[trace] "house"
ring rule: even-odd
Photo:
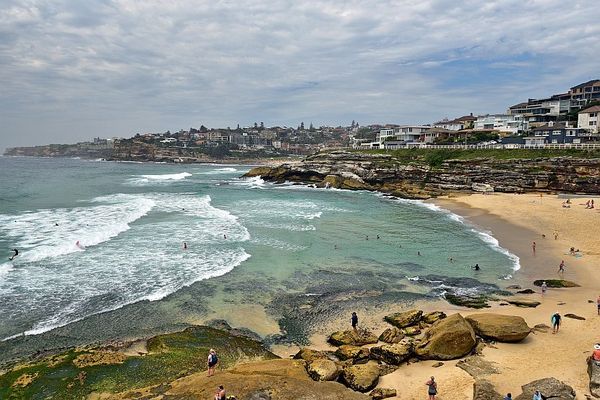
[[[599,117],[600,111],[600,106],[596,105],[583,110],[578,113],[578,128],[584,129],[596,134],[600,132],[598,126]]]
[[[530,136],[525,138],[525,144],[528,145],[528,139],[532,142],[538,143],[541,139],[543,144],[570,144],[568,143],[576,144],[583,143],[594,139],[596,137],[583,129],[570,126],[565,123],[552,123],[532,129]]]
[[[596,79],[574,86],[570,88],[569,92],[570,98],[573,104],[578,107],[582,107],[592,101],[596,100],[600,100],[600,80]]]
[[[507,134],[514,134],[524,132],[528,130],[528,123],[521,115],[505,114],[487,114],[489,115],[478,116],[474,124],[474,130],[493,130]]]
[[[566,98],[562,95],[555,95],[550,98],[544,99],[530,99],[526,102],[521,103],[511,106],[508,111],[508,115],[518,116],[523,120],[527,122],[530,127],[540,126],[552,121],[557,121],[559,117],[565,115],[569,112],[571,103],[570,98]]]
[[[464,116],[460,117],[453,120],[444,119],[433,124],[433,127],[440,128],[452,131],[458,131],[464,129],[472,129],[475,121],[478,119],[471,114]]]

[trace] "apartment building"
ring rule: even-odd
[[[489,115],[478,116],[474,126],[474,130],[494,130],[502,133],[513,134],[521,133],[526,131],[530,128],[528,122],[522,115],[514,114],[487,114]]]

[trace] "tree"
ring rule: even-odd
[[[258,128],[258,126],[257,122],[254,122],[254,128]]]
[[[260,122],[260,128],[261,130],[265,129],[264,122]]]
[[[304,122],[301,122],[299,129],[300,130],[304,130],[305,129],[304,124]]]
[[[311,122],[309,127],[309,131],[314,132],[315,130],[315,129],[312,122]]]

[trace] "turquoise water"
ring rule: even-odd
[[[229,286],[235,284],[237,296],[228,302],[258,302],[267,307],[276,294],[318,290],[309,281],[312,275],[326,271],[374,271],[380,276],[393,276],[396,281],[385,285],[408,285],[419,276],[434,274],[452,277],[476,277],[479,281],[499,284],[518,268],[518,259],[498,246],[494,238],[467,225],[457,216],[423,203],[391,199],[373,193],[318,189],[294,185],[272,185],[258,178],[244,179],[238,178],[250,167],[238,166],[149,164],[98,162],[70,159],[0,158],[0,249],[3,253],[0,268],[0,338],[38,334],[90,316],[144,300],[156,302],[196,282],[207,280],[217,285],[227,277]],[[257,276],[269,286],[264,290],[252,283]],[[13,248],[19,249],[20,255],[11,263],[8,259]],[[475,275],[469,267],[477,262],[484,268]],[[266,297],[257,299],[256,294],[264,291]]]

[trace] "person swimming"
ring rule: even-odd
[[[183,249],[186,250],[187,250],[188,246],[187,248],[187,243],[185,242],[183,242]]]
[[[9,257],[10,262],[11,261],[16,257],[19,255],[19,251],[17,249],[13,249],[13,253],[14,252],[13,256]]]
[[[474,267],[472,267],[475,271],[479,271],[480,269],[480,268],[477,262]]]

